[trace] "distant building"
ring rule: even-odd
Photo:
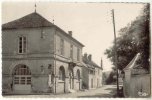
[[[47,20],[37,13],[35,12],[21,18],[7,23],[2,25],[2,87],[3,93],[24,94],[29,93],[27,94],[38,93],[61,93],[70,92],[70,90],[81,90],[82,86],[82,49],[84,45],[72,37],[72,31],[69,31],[69,34],[68,34],[60,28]]]
[[[84,66],[82,70],[83,76],[83,87],[89,89],[97,88],[102,86],[102,69],[103,71],[102,66],[102,59],[101,62],[101,66],[98,66],[92,59],[92,55],[90,55],[84,54],[83,58],[83,62],[85,66]]]

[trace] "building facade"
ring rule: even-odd
[[[83,88],[89,89],[93,89],[98,88],[102,86],[102,69],[103,71],[102,66],[102,59],[101,62],[101,66],[97,65],[96,63],[92,61],[92,55],[90,55],[84,54],[83,59],[84,66],[82,70],[83,74]]]
[[[64,31],[60,28],[47,20],[36,12],[35,12],[18,19],[7,23],[2,25],[2,86],[3,94],[11,93],[14,94],[21,94],[44,93],[61,93],[70,92],[70,90],[81,90],[82,86],[82,49],[84,45],[72,37],[72,31],[69,31],[69,34]]]

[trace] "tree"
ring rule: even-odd
[[[146,4],[143,9],[140,15],[129,25],[121,29],[120,29],[119,33],[119,37],[116,38],[116,45],[117,51],[116,49],[117,55],[117,60],[118,58],[117,65],[118,69],[122,70],[125,66],[126,67],[129,63],[138,52],[141,53],[141,62],[138,64],[142,67],[148,70],[149,70],[150,66],[149,67],[149,62],[150,56],[149,58],[150,50],[149,52],[150,40],[149,22],[150,14],[150,5],[148,4]],[[111,61],[114,65],[114,42],[111,48],[107,49],[106,49],[105,53],[107,56]]]
[[[116,81],[116,76],[115,78],[116,74],[116,71],[114,70],[112,70],[109,75],[107,79],[106,80],[106,84],[114,84]]]

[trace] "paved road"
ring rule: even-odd
[[[89,90],[79,92],[71,93],[62,94],[54,95],[53,94],[49,95],[18,95],[4,96],[6,97],[10,97],[8,98],[12,97],[15,98],[13,97],[22,98],[96,98],[101,97],[99,98],[103,97],[102,98],[108,97],[106,98],[113,97],[113,96],[115,92],[113,91],[116,91],[116,85],[105,85],[101,87],[101,88]]]

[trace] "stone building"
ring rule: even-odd
[[[21,18],[7,23],[2,25],[2,86],[3,94],[10,94],[8,93],[17,94],[22,94],[45,93],[63,93],[68,92],[72,89],[73,90],[80,90],[82,87],[82,49],[84,45],[72,37],[72,30],[68,34],[60,28],[49,21],[36,12],[32,13],[27,15]]]
[[[102,59],[101,62],[101,66],[97,65],[92,59],[92,55],[90,55],[84,54],[83,59],[84,66],[82,70],[83,76],[83,80],[82,78],[83,82],[83,88],[90,89],[98,88],[102,86],[102,69],[103,71],[102,66]]]

